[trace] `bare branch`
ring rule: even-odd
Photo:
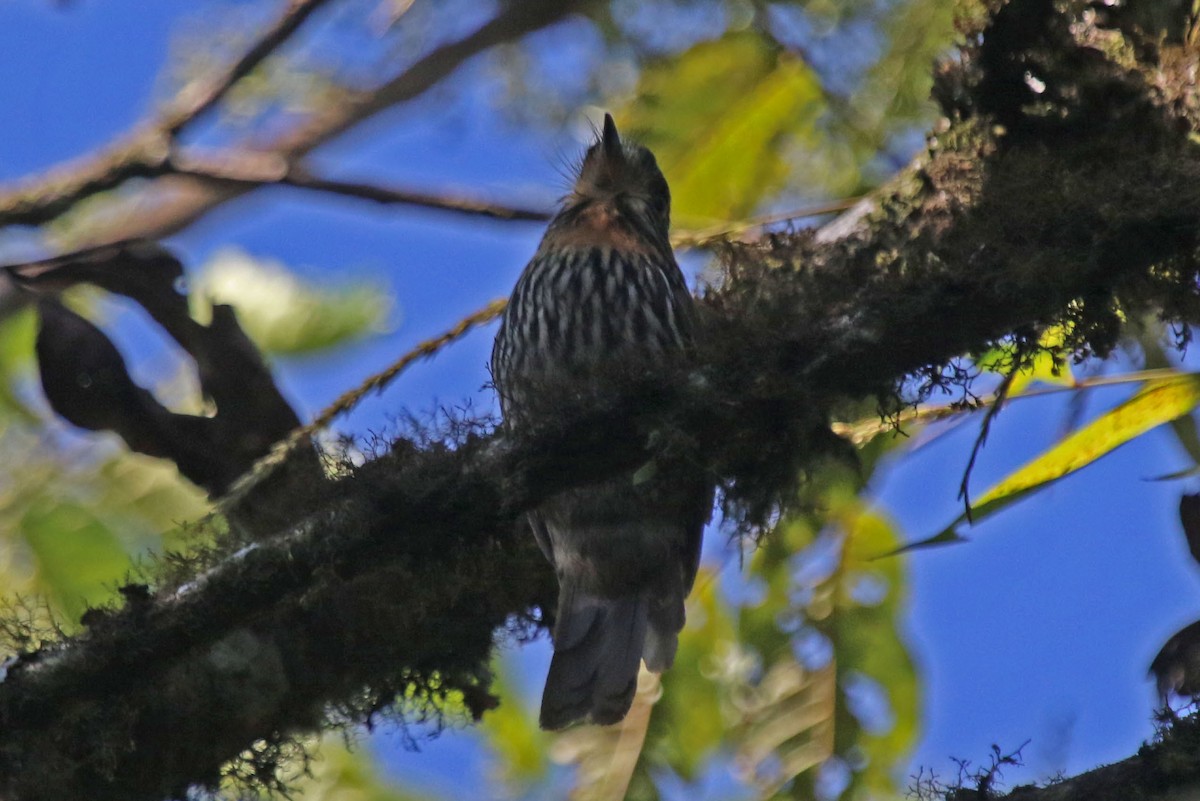
[[[0,188],[0,224],[40,224],[55,218],[86,197],[114,187],[133,177],[159,177],[146,191],[155,193],[155,202],[100,230],[87,232],[79,246],[128,239],[161,237],[179,231],[216,206],[248,192],[259,184],[251,182],[223,182],[170,175],[165,163],[170,155],[170,138],[153,122],[96,155],[53,171],[48,178],[24,183],[9,189]],[[526,0],[506,6],[493,18],[463,38],[440,45],[373,91],[347,90],[336,95],[337,99],[294,127],[253,150],[277,155],[286,164],[297,162],[307,153],[386,109],[418,97],[475,56],[501,43],[513,41],[588,7],[597,0]]]
[[[273,152],[243,151],[204,157],[189,153],[180,153],[171,158],[169,171],[162,173],[213,182],[217,186],[225,185],[237,189],[251,189],[266,186],[287,186],[383,204],[399,204],[504,220],[545,221],[551,217],[550,211],[491,202],[473,198],[387,187],[374,183],[337,180],[315,176],[299,164],[290,164]]]
[[[64,165],[39,178],[23,181],[13,188],[0,189],[0,226],[14,224],[35,225],[50,221],[84,198],[113,188],[132,178],[161,176],[173,136],[212,107],[241,79],[278,48],[325,0],[290,0],[285,11],[241,58],[220,75],[201,78],[184,87],[161,117],[143,122],[128,134],[96,155]]]

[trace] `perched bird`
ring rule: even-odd
[[[507,427],[518,429],[538,399],[542,384],[567,382],[585,392],[598,373],[625,365],[651,366],[678,359],[694,339],[694,304],[668,242],[670,190],[650,150],[622,141],[609,114],[596,142],[586,151],[572,190],[515,286],[494,344],[491,368]],[[560,594],[553,633],[554,653],[543,695],[539,722],[544,729],[559,729],[577,721],[610,724],[621,720],[630,709],[642,658],[651,671],[662,672],[672,665],[684,619],[684,601],[696,577],[703,528],[711,511],[712,489],[698,472],[673,469],[636,482],[633,473],[557,494],[528,515],[541,550],[556,569]]]

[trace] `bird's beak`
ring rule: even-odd
[[[622,146],[618,132],[611,114],[606,113],[605,115],[601,138],[602,148],[605,156],[607,160],[613,161],[623,158]]]

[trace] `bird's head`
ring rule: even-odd
[[[637,144],[622,142],[611,115],[606,114],[597,141],[588,148],[583,159],[568,205],[584,204],[592,202],[615,202],[619,205],[628,207],[636,214],[647,217],[665,234],[669,227],[670,195],[668,186],[650,150]]]

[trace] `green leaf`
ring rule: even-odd
[[[500,706],[486,714],[478,728],[488,746],[498,758],[501,777],[505,784],[518,786],[528,785],[545,778],[549,769],[548,755],[550,736],[538,727],[534,710],[519,693],[511,679],[512,665],[501,655],[494,659],[496,677],[490,691],[502,699]]]
[[[21,520],[21,535],[36,560],[37,574],[35,585],[39,593],[51,600],[69,620],[77,621],[87,607],[102,603],[111,597],[113,588],[123,577],[130,566],[130,559],[122,542],[110,528],[88,510],[74,503],[41,498],[29,506]]]
[[[31,305],[0,322],[0,413],[9,412],[27,424],[37,421],[37,416],[25,406],[13,389],[15,381],[32,366],[37,323],[36,313]]]
[[[392,298],[378,286],[363,284],[334,288],[319,288],[303,282],[278,262],[255,259],[240,251],[230,249],[220,252],[207,264],[194,284],[192,293],[193,313],[202,321],[210,316],[210,309],[200,303],[200,298],[235,307],[241,325],[264,352],[279,355],[303,354],[332,347],[381,329],[392,307]]]
[[[621,117],[636,138],[654,151],[672,189],[674,218],[681,227],[701,227],[740,218],[752,212],[764,197],[784,184],[789,171],[780,151],[789,138],[814,138],[817,119],[825,108],[818,77],[801,60],[768,44],[758,33],[742,31],[696,45],[684,53],[649,66],[642,74],[635,101]]]
[[[884,726],[855,718],[850,704],[839,703],[837,753],[853,748],[865,758],[861,770],[855,771],[844,799],[894,797],[900,794],[893,772],[916,744],[920,725],[920,685],[914,664],[899,634],[899,623],[905,611],[907,577],[901,559],[874,561],[873,555],[898,546],[900,539],[892,523],[877,513],[863,509],[858,499],[839,517],[846,536],[837,589],[837,614],[832,617],[831,634],[838,660],[839,685],[846,689],[848,675],[871,681],[884,698],[889,718]],[[843,742],[841,736],[859,729],[852,742]]]
[[[124,518],[123,524],[141,528],[150,536],[157,538],[177,528],[181,523],[198,521],[212,509],[205,492],[181,477],[176,466],[164,460],[130,452],[123,452],[97,466],[94,479],[97,493],[95,508],[99,514]]]

